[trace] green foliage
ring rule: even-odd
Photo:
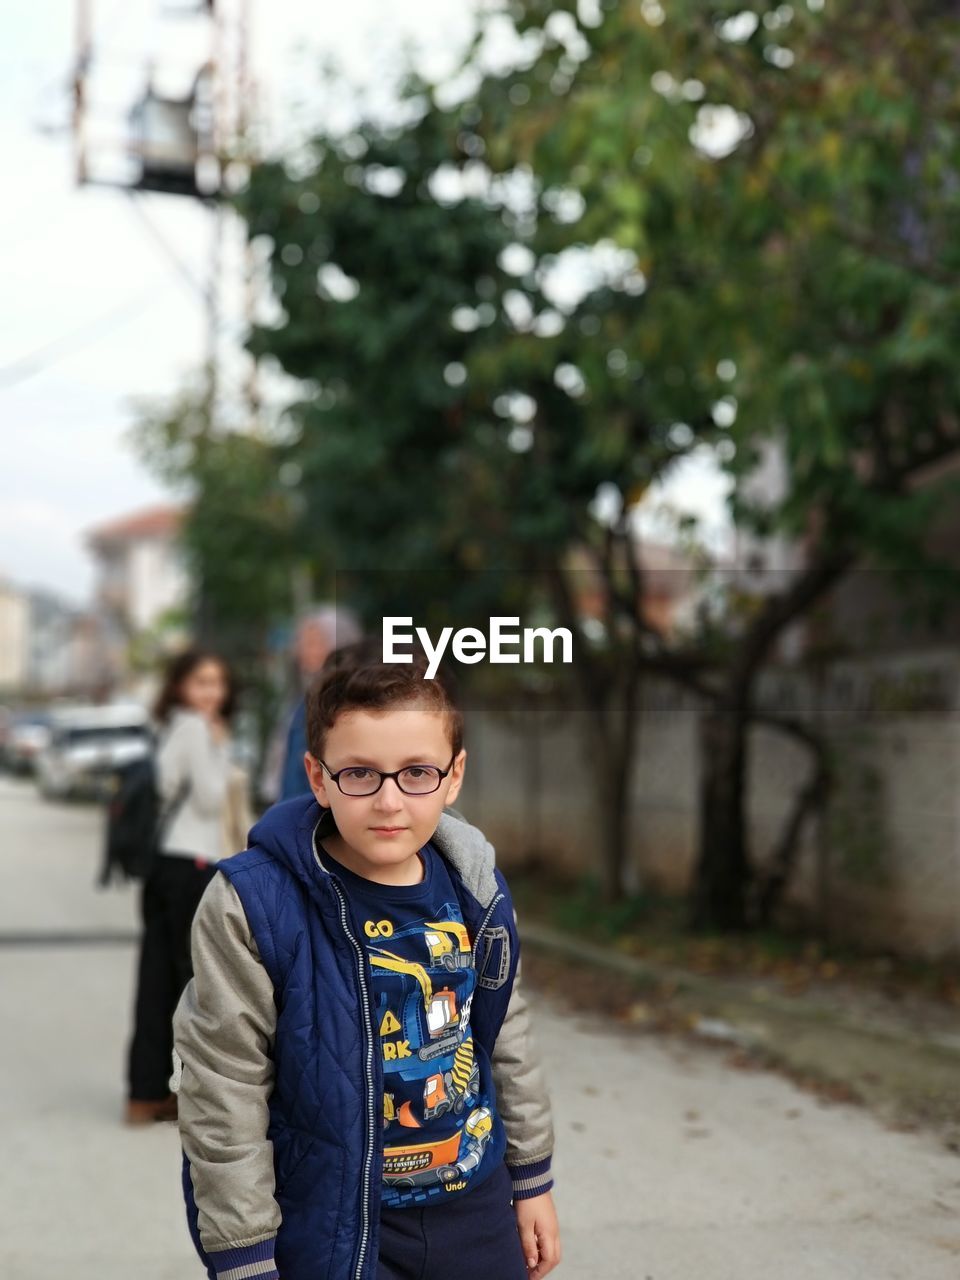
[[[582,199],[583,216],[561,230],[566,240],[610,238],[637,251],[650,285],[642,330],[631,334],[633,350],[662,362],[666,351],[679,379],[709,381],[707,354],[718,353],[736,364],[737,420],[724,458],[738,482],[751,470],[756,440],[777,435],[786,445],[792,485],[772,516],[739,497],[737,516],[764,531],[802,532],[812,510],[829,513],[828,532],[895,562],[914,550],[931,514],[931,504],[897,484],[863,485],[909,465],[919,438],[960,411],[957,329],[960,318],[960,245],[954,232],[960,198],[960,101],[954,85],[960,26],[941,6],[805,6],[717,4],[678,0],[668,5],[627,0],[606,5],[602,25],[577,33],[589,50],[570,74],[570,54],[556,37],[556,3],[517,5],[524,31],[544,38],[544,53],[509,86],[530,102],[521,114],[492,113],[488,134],[504,158],[520,149],[546,187],[573,182]],[[710,111],[738,111],[745,136],[719,158],[704,131]]]
[[[141,674],[156,671],[172,649],[178,646],[189,633],[189,619],[184,608],[172,608],[163,612],[156,620],[150,629],[137,632],[129,637],[127,648],[127,661],[131,670]]]
[[[508,7],[530,57],[509,73],[477,73],[471,97],[456,105],[412,78],[391,128],[366,122],[345,138],[322,133],[297,156],[258,167],[237,207],[267,249],[279,320],[250,334],[250,350],[303,382],[303,396],[288,412],[293,441],[278,448],[198,435],[185,470],[202,499],[191,539],[217,607],[271,615],[283,610],[290,563],[300,557],[369,616],[412,613],[432,628],[497,613],[555,608],[545,582],[568,567],[575,548],[620,595],[623,649],[591,652],[606,692],[628,677],[643,621],[625,560],[631,507],[681,458],[706,445],[734,480],[731,509],[742,529],[803,540],[815,565],[872,561],[946,594],[957,586],[924,548],[948,490],[914,482],[925,466],[960,449],[960,98],[956,86],[960,26],[942,3],[743,5],[735,0],[601,0],[599,23],[572,0],[518,0]],[[733,593],[683,646],[751,679],[793,614]],[[756,492],[756,462],[773,442],[787,463],[784,492]],[[578,297],[558,299],[555,271],[575,255],[594,276]],[[277,489],[279,457],[297,462],[296,508]],[[616,513],[601,521],[593,504],[603,491]]]
[[[573,306],[559,311],[549,299],[544,281],[561,247],[554,222],[503,192],[525,181],[515,166],[498,175],[477,159],[492,160],[486,99],[507,86],[492,79],[473,102],[443,109],[426,85],[410,82],[405,125],[390,130],[366,123],[347,138],[319,137],[294,168],[278,162],[260,167],[238,205],[254,237],[268,237],[274,292],[283,308],[280,321],[251,335],[251,349],[304,381],[309,391],[290,414],[300,436],[294,452],[302,471],[301,493],[310,518],[305,551],[326,553],[337,567],[338,587],[371,615],[414,612],[456,625],[457,616],[530,607],[542,593],[532,575],[563,560],[571,546],[598,544],[604,535],[589,509],[600,485],[614,489],[626,507],[697,437],[673,438],[675,421],[696,421],[702,439],[718,435],[709,413],[710,360],[691,335],[686,342],[695,371],[688,377],[678,351],[665,369],[657,362],[661,344],[634,258],[627,258]],[[518,251],[529,255],[529,270],[509,264]],[[446,195],[439,183],[452,181],[465,189]]]
[[[309,393],[289,413],[298,435],[296,458],[302,470],[300,491],[306,512],[304,551],[312,558],[326,557],[337,567],[339,585],[370,612],[406,612],[404,574],[430,571],[422,582],[427,598],[443,598],[456,591],[466,570],[497,567],[484,550],[485,527],[465,524],[464,513],[484,509],[490,461],[502,448],[502,434],[461,370],[471,355],[480,362],[503,326],[496,303],[505,281],[497,260],[510,235],[499,215],[477,198],[442,205],[429,192],[431,175],[456,156],[456,121],[429,110],[406,129],[385,132],[369,125],[348,139],[317,139],[310,162],[291,173],[281,162],[261,167],[239,203],[253,237],[270,237],[273,288],[284,309],[281,324],[254,332],[250,348],[259,356],[268,355],[309,387]],[[458,307],[477,330],[455,329],[450,316]]]
[[[305,521],[300,500],[282,480],[286,449],[252,434],[214,431],[210,426],[207,401],[203,389],[189,388],[169,404],[143,410],[136,437],[142,457],[171,484],[182,491],[190,504],[182,535],[182,546],[194,590],[192,607],[195,619],[207,634],[220,636],[233,650],[258,649],[269,626],[288,618],[292,610],[290,573],[303,557],[301,549]]]
[[[931,503],[896,480],[926,433],[930,439],[959,413],[960,245],[953,233],[960,196],[955,64],[957,25],[934,5],[870,7],[674,2],[609,0],[599,25],[587,25],[574,4],[532,0],[510,9],[532,57],[511,73],[482,75],[469,101],[442,107],[430,85],[411,77],[393,128],[365,123],[348,137],[320,134],[296,157],[259,166],[238,204],[254,239],[265,238],[280,320],[251,334],[250,349],[304,382],[305,395],[291,410],[301,519],[292,518],[275,481],[276,451],[220,441],[193,452],[185,470],[216,509],[216,487],[230,491],[227,510],[254,507],[240,544],[264,537],[274,571],[249,595],[236,589],[258,557],[205,554],[208,581],[233,562],[221,595],[276,613],[292,557],[335,568],[372,614],[397,607],[410,584],[388,585],[388,572],[427,571],[437,575],[430,595],[480,608],[509,588],[505,574],[554,562],[573,544],[598,546],[604,535],[587,509],[601,484],[619,493],[626,508],[690,449],[707,442],[738,483],[732,507],[743,526],[800,536],[818,511],[826,534],[895,563],[911,557],[931,516]],[[616,260],[583,298],[559,309],[550,300],[549,275],[563,254],[599,246]],[[754,467],[759,441],[775,437],[785,446],[791,481],[782,501],[756,503],[741,484]],[[733,426],[717,428],[711,410],[724,393],[737,405]],[[504,250],[520,245],[530,266],[506,269]],[[222,507],[198,541],[221,536]]]

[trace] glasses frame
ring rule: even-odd
[[[369,766],[346,766],[334,773],[323,760],[317,757],[317,761],[336,785],[339,791],[348,798],[368,798],[378,793],[388,778],[393,780],[401,794],[415,798],[419,798],[436,793],[452,769],[458,753],[455,752],[446,769],[441,770],[435,765],[409,765],[397,771],[385,772]],[[435,788],[425,792],[408,792],[400,784],[399,775],[408,769],[417,767],[435,769],[440,774]],[[378,775],[380,779],[378,786],[372,791],[359,794],[352,794],[344,791],[339,781],[341,774],[355,768],[364,768]]]

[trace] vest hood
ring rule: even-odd
[[[315,884],[317,874],[329,875],[327,869],[314,856],[314,831],[321,822],[319,837],[337,831],[331,812],[321,807],[312,795],[299,796],[272,806],[250,832],[249,844],[267,852],[306,885]],[[460,876],[464,884],[484,908],[490,903],[499,889],[495,871],[495,855],[493,847],[480,830],[470,824],[455,809],[447,809],[441,816],[432,842]]]

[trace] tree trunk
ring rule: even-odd
[[[602,859],[602,875],[601,884],[604,901],[611,904],[621,901],[626,889],[624,874],[630,834],[629,809],[629,782],[632,751],[629,759],[618,750],[615,734],[603,735],[602,754],[594,756],[595,794],[597,798]]]
[[[756,899],[751,915],[759,927],[764,928],[771,925],[790,885],[800,852],[804,827],[824,806],[829,788],[830,774],[825,751],[821,750],[815,759],[812,775],[796,795],[793,807],[769,862],[769,867],[763,879],[755,888]]]
[[[751,873],[747,845],[745,802],[747,787],[747,721],[743,703],[723,699],[709,707],[702,716],[700,726],[701,781],[700,786],[700,847],[692,900],[692,926],[697,930],[739,931],[747,928],[747,896]]]
[[[574,689],[585,717],[586,733],[583,739],[587,766],[592,777],[599,827],[599,852],[601,856],[601,885],[604,900],[609,903],[621,902],[626,890],[625,874],[630,837],[630,784],[638,737],[638,708],[641,673],[638,661],[624,662],[614,677],[584,646],[573,665]],[[575,635],[578,630],[577,618],[566,582],[558,566],[550,566],[549,576],[560,621]]]
[[[748,787],[747,746],[752,697],[757,676],[780,635],[789,624],[802,615],[839,580],[855,560],[854,554],[841,543],[814,559],[796,577],[787,591],[769,598],[740,641],[718,691],[711,698],[701,723],[700,847],[692,900],[691,924],[697,930],[741,931],[752,924],[749,909],[752,876],[746,819]]]

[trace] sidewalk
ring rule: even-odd
[[[169,1124],[131,1130],[121,1125],[124,1054],[135,957],[131,946],[0,948],[0,1017],[6,1030],[0,1117],[4,1149],[3,1172],[0,1176],[0,1216],[6,1224],[2,1274],[10,1280],[121,1280],[187,1280],[202,1276],[186,1230],[179,1183],[180,1151],[177,1128]]]
[[[576,999],[577,973],[585,965],[595,971],[612,971],[620,980],[607,1008],[618,1020],[639,1030],[673,1030],[740,1051],[739,1061],[779,1069],[796,1081],[840,1099],[863,1102],[886,1124],[902,1128],[920,1126],[932,1130],[950,1151],[960,1151],[960,1013],[935,1001],[890,999],[881,992],[823,983],[802,994],[785,994],[777,980],[706,975],[675,967],[664,966],[571,936],[528,918],[523,923],[524,945],[537,956],[531,967],[543,984],[555,983]]]
[[[0,1127],[5,1155],[0,1170],[0,1220],[4,1227],[4,1257],[0,1273],[7,1280],[187,1280],[202,1277],[186,1228],[179,1185],[180,1147],[175,1125],[130,1130],[121,1124],[124,1095],[124,1067],[136,965],[137,897],[133,887],[100,892],[94,886],[100,840],[100,812],[87,806],[40,804],[31,786],[0,777],[0,821],[3,837],[0,871],[0,1021],[5,1049],[0,1058]]]
[[[564,962],[558,994],[534,980],[544,955],[524,929],[528,993],[551,1098],[556,1132],[555,1195],[564,1253],[557,1280],[956,1280],[960,1265],[960,1162],[925,1134],[885,1130],[862,1108],[845,1106],[764,1071],[731,1070],[723,1058],[692,1038],[636,1033],[657,1028],[634,1011],[618,1024],[608,1016],[617,986],[592,964]],[[0,1218],[5,1228],[3,1280],[200,1280],[202,1275],[187,1234],[180,1193],[178,1134],[172,1125],[130,1130],[122,1127],[123,1070],[135,956],[135,892],[98,893],[93,887],[99,818],[91,809],[41,805],[29,790],[0,782],[0,1018],[6,1051],[0,1058],[0,1119],[6,1158],[0,1165]],[[565,998],[573,990],[583,1007],[572,1012]],[[634,1006],[645,999],[631,979]]]

